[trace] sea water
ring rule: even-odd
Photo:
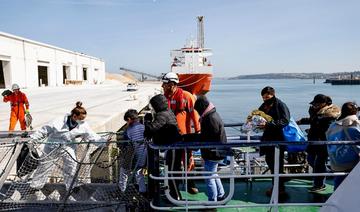
[[[338,85],[336,86],[326,83],[321,79],[317,79],[314,84],[312,79],[305,80],[295,79],[276,79],[278,80],[266,79],[226,80],[221,79],[213,79],[211,90],[207,95],[210,101],[214,103],[220,115],[225,123],[244,122],[251,111],[258,108],[262,104],[261,91],[265,86],[270,86],[274,88],[276,92],[276,96],[284,102],[285,102],[289,109],[292,117],[296,120],[308,116],[308,112],[309,104],[315,95],[320,93],[330,96],[335,104],[341,107],[342,104],[348,101],[355,101],[360,105],[360,85]]]

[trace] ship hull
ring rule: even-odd
[[[186,73],[188,74],[182,73],[178,73],[179,78],[179,82],[178,86],[183,89],[195,95],[203,95],[210,91],[211,87],[212,74],[208,73]]]

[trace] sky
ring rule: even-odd
[[[360,70],[360,39],[359,14],[360,1],[354,0],[341,1],[337,0],[101,0],[0,0],[1,9],[0,18],[0,31],[94,56],[105,60],[107,72],[120,73],[119,68],[123,67],[153,74],[158,74],[170,71],[170,50],[183,47],[187,39],[196,38],[197,29],[196,16],[201,15],[205,17],[205,47],[213,49],[213,55],[210,59],[214,67],[214,77],[230,77],[247,74],[276,73],[323,72],[325,73]]]

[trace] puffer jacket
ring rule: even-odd
[[[282,141],[286,140],[284,138],[282,129],[289,124],[290,118],[290,113],[288,108],[284,102],[283,102],[279,99],[275,97],[273,97],[274,99],[272,105],[270,106],[264,103],[259,107],[259,110],[272,117],[273,119],[272,121],[268,122],[262,136],[261,141],[265,142],[268,141]],[[265,153],[269,151],[273,151],[273,148],[265,146],[260,148],[260,155],[264,155]]]
[[[201,127],[200,140],[206,142],[218,142],[223,144],[227,143],[226,133],[225,132],[224,125],[218,113],[217,113],[215,108],[213,108],[201,118],[201,123],[200,121]],[[201,149],[201,155],[204,160],[221,160],[225,158],[225,156],[230,154],[230,149],[224,148],[219,148],[215,149]]]
[[[326,139],[326,132],[328,129],[331,123],[333,123],[340,115],[340,108],[337,106],[333,104],[321,108],[318,112],[312,111],[312,107],[309,108],[309,110],[310,118],[304,118],[299,121],[299,124],[309,124],[310,128],[308,132],[308,140],[311,141],[325,141]],[[325,157],[327,154],[326,145],[309,145],[307,149],[307,152],[313,154],[323,154]]]
[[[327,150],[329,154],[331,168],[335,171],[347,171],[352,169],[358,163],[359,159],[359,146],[349,145],[328,145]],[[328,141],[339,141],[360,140],[360,121],[356,115],[351,115],[337,121],[330,125],[329,129],[327,130],[326,135]]]
[[[145,128],[144,135],[147,139],[152,138],[154,143],[160,145],[164,145],[171,144],[175,142],[180,141],[180,136],[177,124],[175,115],[168,107],[168,102],[165,96],[160,94],[153,97],[150,101],[151,106],[154,108],[155,112],[154,121],[144,121]]]

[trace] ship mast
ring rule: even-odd
[[[197,42],[198,48],[204,48],[204,16],[197,16],[198,22],[198,27]]]

